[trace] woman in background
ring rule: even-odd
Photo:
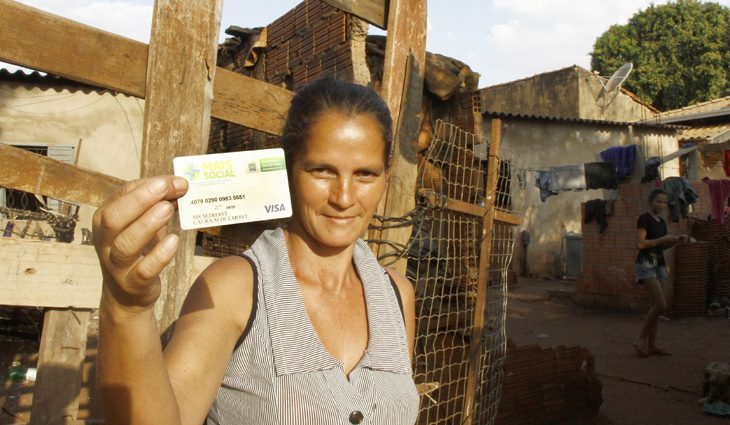
[[[637,221],[637,247],[639,251],[636,258],[636,279],[638,283],[644,285],[649,293],[650,308],[645,318],[639,335],[633,343],[638,357],[646,357],[650,355],[670,355],[670,353],[656,345],[656,339],[659,317],[667,310],[668,302],[662,285],[668,279],[668,274],[663,251],[673,246],[678,242],[688,240],[686,235],[668,234],[666,222],[661,215],[667,208],[668,196],[666,192],[661,189],[654,189],[649,196],[649,211],[641,215]]]

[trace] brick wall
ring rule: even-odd
[[[296,91],[308,82],[324,76],[331,76],[348,81],[353,81],[353,63],[351,53],[351,38],[348,29],[348,15],[340,10],[320,0],[305,0],[266,27],[266,47],[255,69],[239,66],[248,54],[248,46],[237,50],[237,56],[231,59],[236,65],[233,71]],[[214,119],[211,126],[208,153],[227,152],[278,147],[278,138],[246,127]]]
[[[598,224],[594,221],[585,224],[585,203],[582,207],[582,273],[577,282],[576,301],[586,304],[632,311],[643,311],[647,306],[647,294],[643,287],[636,284],[634,266],[636,254],[636,221],[639,216],[648,210],[648,195],[655,187],[653,183],[630,183],[619,185],[619,197],[614,203],[614,213],[607,217],[608,226],[603,233],[599,233]],[[697,218],[706,218],[710,210],[709,195],[706,185],[700,181],[692,184],[700,197],[689,216]],[[673,233],[690,233],[689,220],[684,219],[677,223],[668,220],[668,232]],[[674,250],[665,251],[665,256],[669,265],[673,266]]]
[[[327,75],[348,81],[353,79],[352,61],[347,26],[347,15],[338,9],[320,0],[306,0],[267,26],[268,45],[264,59],[266,81],[273,84],[282,85],[291,90],[296,90],[308,82]]]
[[[578,417],[592,416],[596,414],[602,402],[601,391],[602,387],[594,368],[594,360],[592,354],[582,347],[560,347],[543,349],[537,345],[518,346],[510,345],[507,351],[507,358],[505,366],[505,380],[502,390],[502,396],[495,423],[499,425],[534,425],[561,422],[565,423]]]

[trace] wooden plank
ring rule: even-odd
[[[122,185],[124,180],[93,171],[87,170],[18,148],[0,143],[0,157],[3,163],[3,171],[0,175],[0,186],[13,189],[21,190],[39,195],[48,196],[68,202],[98,206]]]
[[[51,73],[81,82],[104,87],[140,97],[144,97],[144,88],[147,48],[145,44],[75,22],[11,0],[0,0],[0,60]]]
[[[388,17],[387,18],[388,0],[325,0],[323,1],[339,9],[356,16],[382,29],[387,29]]]
[[[474,414],[475,398],[479,381],[479,372],[488,365],[482,365],[480,359],[482,347],[482,335],[484,328],[487,300],[487,293],[490,257],[492,245],[492,233],[494,225],[496,192],[499,177],[500,163],[499,157],[502,137],[502,123],[500,119],[493,119],[492,123],[487,174],[487,182],[485,202],[486,214],[483,221],[483,229],[480,250],[479,270],[476,303],[474,313],[472,333],[469,351],[469,356],[466,394],[464,400],[464,414],[462,423],[468,425],[474,423]]]
[[[207,149],[214,78],[216,71],[217,41],[223,0],[156,0],[155,5],[147,67],[145,108],[140,176],[145,177],[172,173],[172,159],[178,156],[205,154]],[[176,214],[168,230],[179,235],[179,247],[175,257],[161,275],[162,291],[155,308],[160,330],[163,334],[175,321],[190,286],[193,282],[192,266],[196,231],[182,231]]]
[[[479,217],[485,217],[487,212],[487,208],[450,198],[444,198],[429,189],[422,188],[418,190],[418,195],[427,202],[430,207],[435,208],[444,208],[453,211]],[[494,213],[494,220],[508,224],[515,225],[521,224],[521,218],[517,215],[502,211],[496,210]]]
[[[518,215],[496,210],[494,218],[495,220],[504,223],[514,225],[520,225],[522,221]]]
[[[34,386],[30,421],[30,425],[64,425],[77,420],[82,373],[82,366],[85,356],[90,310],[50,310],[45,313],[38,361],[36,382]]]
[[[97,257],[93,246],[68,244],[52,242],[31,241],[7,238],[0,238],[0,264],[4,264],[0,271],[0,305],[58,307],[97,308],[99,304],[102,277]]]
[[[145,98],[148,49],[146,44],[100,30],[9,0],[0,0],[0,60],[57,75],[73,80]],[[214,86],[213,116],[228,121],[273,134],[280,134],[293,92],[252,78],[217,68]],[[182,32],[190,32],[190,26]],[[52,36],[48,35],[52,28]]]
[[[0,262],[3,266],[0,270],[0,305],[37,307],[76,308],[97,308],[100,300],[102,278],[99,263],[93,246],[52,242],[47,242],[8,238],[0,238]],[[193,260],[193,275],[197,275],[218,258],[202,256],[195,256]]]
[[[382,94],[391,111],[395,125],[393,160],[390,180],[382,206],[379,210],[384,217],[401,217],[414,209],[417,174],[417,141],[423,114],[422,102],[425,67],[426,21],[426,0],[392,0],[389,7],[388,24]],[[375,235],[375,239],[389,240],[401,244],[407,244],[411,234],[411,226],[387,229]],[[383,256],[393,249],[390,244],[381,244],[378,249],[378,257]],[[402,258],[393,265],[399,271],[405,274],[407,260]]]
[[[216,70],[212,115],[217,118],[272,134],[278,135],[282,132],[287,112],[293,96],[293,92],[280,87],[247,77],[219,67]]]

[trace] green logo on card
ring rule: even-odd
[[[284,158],[279,157],[275,158],[265,158],[260,160],[260,170],[263,172],[272,171],[276,171],[285,169],[285,162]]]

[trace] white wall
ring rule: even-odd
[[[565,191],[542,202],[535,181],[536,170],[544,170],[554,166],[586,163],[602,161],[600,152],[611,147],[636,144],[640,147],[633,175],[626,181],[639,181],[644,174],[644,157],[663,156],[676,150],[676,138],[673,130],[654,131],[643,128],[559,122],[555,121],[504,119],[502,147],[520,154],[520,162],[527,171],[527,188],[524,201],[525,210],[522,224],[518,227],[517,232],[525,230],[530,233],[531,241],[527,251],[528,272],[539,277],[563,277],[563,238],[567,232],[581,233],[581,203],[597,198],[610,199],[617,197],[617,190],[603,190]],[[663,178],[678,175],[678,160],[673,160],[664,165],[661,172]],[[521,249],[516,249],[513,263],[517,268],[522,262]],[[517,182],[514,178],[512,193],[518,193]],[[485,124],[484,128],[489,129],[491,125]]]
[[[139,176],[144,101],[130,96],[103,91],[82,90],[77,88],[42,88],[32,85],[26,85],[15,82],[0,81],[0,143],[19,145],[27,144],[55,146],[72,146],[78,149],[78,166],[128,180]],[[81,206],[74,243],[81,242],[81,228],[91,228],[91,218],[94,208],[87,206]]]

